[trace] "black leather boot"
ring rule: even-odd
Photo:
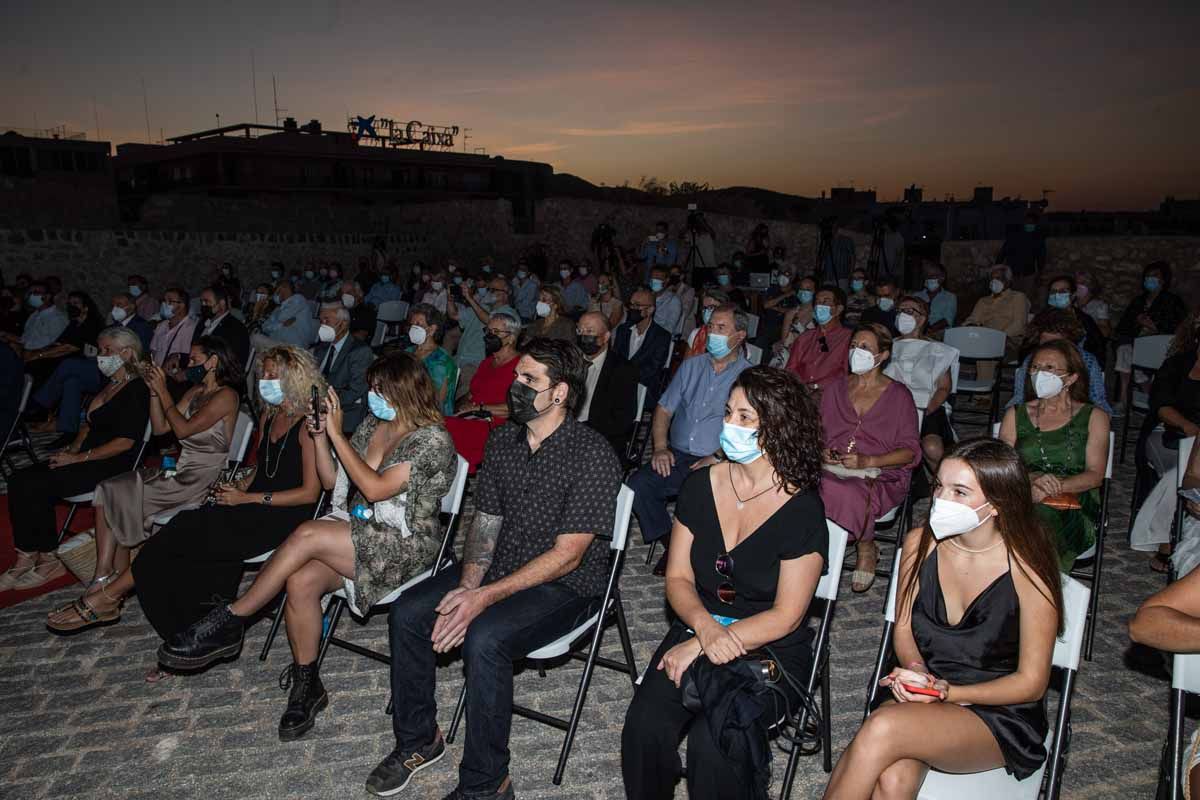
[[[280,720],[278,732],[281,741],[292,741],[300,738],[314,726],[317,714],[328,705],[328,695],[320,679],[316,662],[306,665],[291,664],[280,676],[280,689],[290,690],[287,707]]]
[[[160,664],[176,670],[197,670],[223,659],[237,656],[242,647],[245,629],[243,619],[233,614],[225,603],[220,603],[210,613],[181,633],[174,636],[160,647],[157,654]]]

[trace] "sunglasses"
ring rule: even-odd
[[[717,588],[718,597],[721,602],[732,605],[736,598],[736,591],[731,581],[734,564],[732,556],[727,552],[721,552],[715,559],[715,571],[727,580],[720,583]]]

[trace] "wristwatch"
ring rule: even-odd
[[[262,502],[265,505],[271,505],[272,499],[272,493],[268,492],[263,495]]]

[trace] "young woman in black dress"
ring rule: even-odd
[[[1061,580],[1053,541],[1034,514],[1029,477],[1016,451],[999,440],[979,439],[962,442],[941,461],[928,525],[913,530],[905,540],[899,575],[894,651],[895,667],[881,682],[893,695],[872,713],[837,764],[825,794],[825,800],[893,800],[915,798],[929,768],[955,773],[979,772],[1003,767],[1020,780],[1032,775],[1046,759],[1044,743],[1048,728],[1044,702],[1056,635],[1061,627]],[[908,686],[935,690],[936,696],[910,692]]]
[[[750,765],[730,762],[715,742],[704,719],[698,719],[682,705],[680,683],[691,664],[702,655],[715,665],[726,664],[751,651],[769,645],[790,674],[803,681],[811,668],[813,631],[802,622],[824,568],[829,538],[819,493],[821,445],[820,414],[796,374],[760,365],[743,371],[730,391],[721,440],[725,460],[695,471],[685,482],[678,497],[666,576],[666,597],[677,618],[658,649],[628,711],[622,734],[622,768],[626,795],[630,800],[671,798],[680,772],[679,742],[688,728],[687,786],[690,799],[747,797],[752,787],[742,779]]]

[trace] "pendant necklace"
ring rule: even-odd
[[[741,510],[744,508],[745,504],[761,496],[772,489],[776,488],[777,484],[773,482],[765,489],[744,500],[739,495],[733,478],[732,467],[732,462],[729,462],[729,478],[736,500],[736,509]]]

